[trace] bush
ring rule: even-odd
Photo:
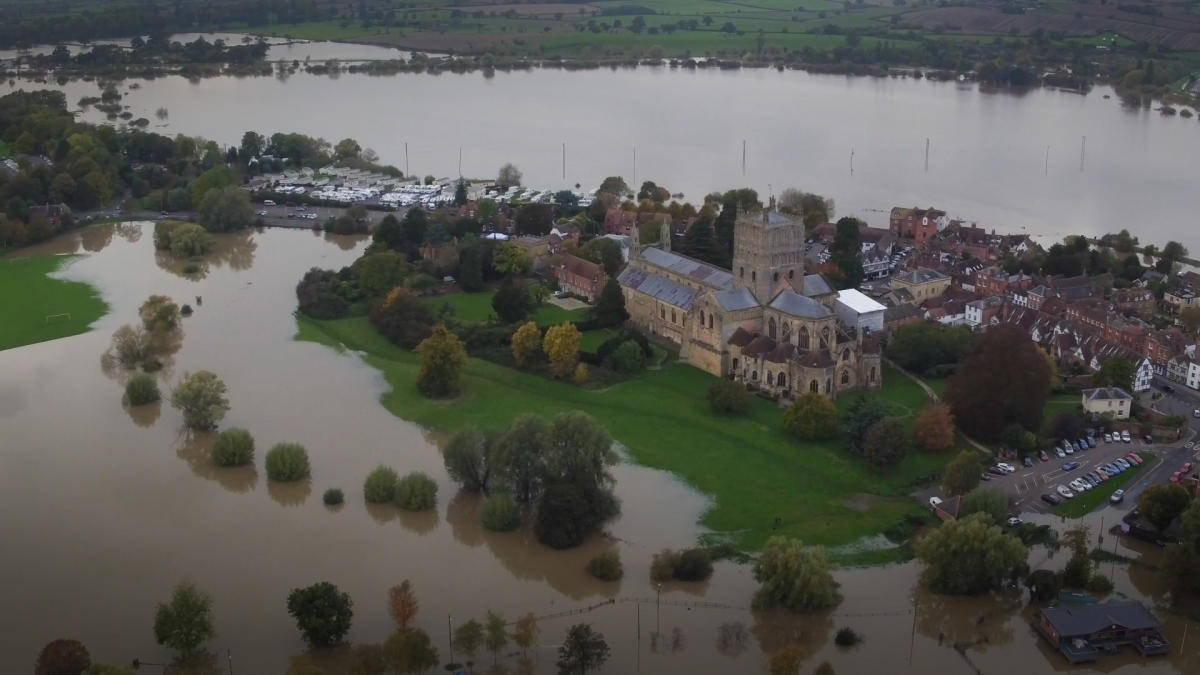
[[[307,452],[303,446],[293,443],[279,443],[272,447],[266,455],[265,464],[267,475],[270,480],[286,482],[296,481],[306,478],[310,475],[310,467]]]
[[[577,487],[567,484],[557,484],[546,487],[541,500],[535,524],[535,534],[540,542],[555,549],[565,549],[580,545],[594,522],[587,499]]]
[[[145,374],[138,374],[133,377],[126,386],[125,393],[125,401],[132,406],[139,406],[159,401],[161,397],[160,391],[154,378]]]
[[[1093,574],[1087,584],[1087,590],[1091,592],[1100,594],[1109,593],[1113,590],[1114,586],[1113,582],[1107,577],[1100,574]]]
[[[672,580],[674,578],[675,570],[679,563],[680,555],[669,549],[665,549],[653,556],[650,568],[651,579],[656,582],[663,582]]]
[[[369,474],[364,483],[364,496],[366,503],[375,504],[392,502],[395,498],[398,476],[393,469],[383,466],[379,466]]]
[[[495,532],[505,532],[515,530],[521,524],[521,516],[518,506],[507,493],[496,493],[483,500],[480,512],[481,523],[485,529]]]
[[[251,434],[243,428],[231,428],[220,433],[213,446],[211,456],[214,465],[225,467],[241,466],[253,463],[255,443]]]
[[[638,343],[628,339],[620,345],[611,355],[610,360],[611,368],[618,373],[629,375],[640,373],[645,369],[645,357]]]
[[[750,395],[745,386],[740,383],[729,380],[722,379],[713,383],[710,387],[707,394],[707,400],[712,410],[717,413],[721,414],[742,415],[748,410],[750,403]]]
[[[81,642],[71,639],[56,639],[46,645],[40,652],[35,665],[35,675],[76,675],[84,671],[92,665],[88,650]]]
[[[623,569],[618,551],[613,550],[601,554],[591,559],[587,566],[587,571],[594,577],[603,581],[616,581],[623,577]]]
[[[585,385],[589,380],[589,370],[586,364],[582,363],[578,363],[575,367],[571,379],[572,384],[579,386]]]
[[[325,491],[323,495],[323,504],[330,506],[339,505],[344,502],[344,495],[342,490],[337,488],[330,488]]]
[[[835,644],[846,647],[854,645],[861,641],[861,636],[849,627],[843,627],[836,632],[835,639]]]
[[[693,548],[682,551],[679,556],[674,572],[674,578],[683,581],[704,581],[711,577],[713,569],[710,555],[707,550],[700,548]]]
[[[185,275],[197,274],[202,270],[199,264],[193,262],[189,262],[183,266],[182,271]]]
[[[190,304],[185,304],[181,306],[180,310],[180,314],[185,317],[192,315],[194,311]]]
[[[422,511],[432,509],[436,506],[437,484],[427,475],[420,472],[411,472],[396,482],[394,500],[397,506],[403,509],[411,511]]]

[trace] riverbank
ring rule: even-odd
[[[41,256],[26,258],[0,258],[0,298],[5,299],[0,305],[0,350],[13,348],[79,334],[90,330],[93,323],[106,314],[109,308],[96,289],[86,283],[62,280],[52,277],[80,256]]]
[[[907,520],[924,518],[924,512],[908,494],[915,480],[939,470],[950,456],[913,453],[887,474],[878,474],[833,443],[801,443],[787,436],[781,427],[782,411],[775,404],[756,397],[746,417],[717,417],[710,413],[703,394],[715,377],[678,362],[600,391],[582,389],[472,358],[463,369],[464,395],[450,403],[423,398],[414,387],[419,358],[388,343],[364,317],[323,322],[299,316],[296,339],[357,351],[368,365],[380,370],[391,389],[381,396],[380,403],[396,416],[435,430],[452,431],[466,426],[503,427],[521,413],[533,411],[546,415],[579,408],[596,417],[638,464],[672,472],[713,500],[702,521],[715,535],[745,549],[757,549],[773,534],[785,534],[837,549],[877,535]],[[927,399],[917,385],[888,368],[881,396],[908,422]],[[837,556],[843,564],[889,562],[911,556],[904,546],[858,551]]]

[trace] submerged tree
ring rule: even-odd
[[[169,602],[164,604],[160,603],[155,615],[153,628],[156,643],[177,650],[184,660],[194,654],[199,646],[211,638],[214,634],[211,596],[197,589],[192,583],[185,582],[176,586]]]
[[[800,540],[776,535],[768,540],[754,566],[753,575],[761,586],[752,599],[755,608],[767,608],[779,606],[795,611],[824,609],[838,604],[840,597],[831,573],[833,566],[826,556],[823,547],[805,547]]]
[[[598,669],[608,660],[610,651],[603,635],[594,631],[589,624],[576,624],[569,629],[563,644],[559,647],[557,664],[559,675],[584,675],[590,670]]]
[[[349,595],[339,590],[334,584],[327,582],[320,582],[307,587],[293,589],[287,599],[288,613],[295,619],[305,641],[314,646],[319,647],[337,644],[349,632],[353,615],[352,607],[353,603]]]
[[[171,405],[182,412],[184,424],[193,429],[212,429],[223,418],[230,408],[229,402],[226,397],[227,387],[213,372],[202,370],[194,373],[185,373],[180,383],[173,391],[171,397]]]

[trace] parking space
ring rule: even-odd
[[[340,217],[348,209],[339,207],[305,206],[301,205],[297,206],[255,204],[255,212],[269,225],[279,227],[292,227],[301,228],[322,227],[328,219]],[[387,213],[378,211],[368,210],[366,215],[369,228],[373,229]],[[403,217],[403,211],[396,213],[397,217]]]

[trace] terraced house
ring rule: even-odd
[[[882,382],[880,343],[874,332],[841,323],[835,311],[837,292],[818,274],[805,274],[804,225],[771,209],[741,217],[735,224],[733,270],[727,270],[671,251],[670,240],[665,227],[658,247],[639,250],[619,277],[631,321],[641,329],[679,344],[681,359],[712,374],[730,378],[785,399],[812,391],[832,398],[855,388],[878,388]]]

